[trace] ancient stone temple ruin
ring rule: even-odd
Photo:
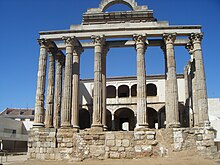
[[[81,25],[73,25],[67,30],[40,32],[40,52],[37,84],[34,126],[29,133],[28,152],[29,158],[34,159],[50,160],[77,159],[81,160],[91,158],[99,159],[116,158],[136,158],[149,156],[169,156],[172,152],[192,151],[205,157],[214,158],[218,157],[217,149],[214,145],[215,132],[209,124],[206,84],[201,44],[203,36],[200,26],[171,26],[165,21],[161,22],[154,18],[153,11],[146,6],[138,6],[135,0],[103,0],[97,8],[93,8],[84,13]],[[137,77],[106,78],[106,56],[109,50],[116,47],[133,47],[136,51]],[[146,75],[145,56],[146,49],[151,46],[159,47],[163,50],[165,62],[165,75],[155,76]],[[80,56],[87,48],[94,49],[94,80],[80,80]],[[189,52],[189,61],[184,69],[184,74],[177,76],[174,48],[176,46],[184,46]],[[117,3],[127,5],[132,11],[114,12],[104,12],[111,6]]]

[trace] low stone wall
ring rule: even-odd
[[[149,130],[145,130],[125,132],[125,131],[102,132],[82,131],[78,133],[73,128],[65,129],[59,129],[35,128],[31,129],[29,136],[28,149],[28,156],[30,159],[51,160],[73,160],[96,159],[121,159],[125,158],[128,159],[146,157],[168,156],[174,152],[187,151],[193,151],[207,158],[219,158],[216,145],[214,147],[214,135],[215,131],[210,127],[199,128],[177,128],[171,129]]]

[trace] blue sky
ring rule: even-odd
[[[101,0],[0,0],[0,76],[0,111],[7,107],[20,108],[34,108],[39,51],[39,46],[36,39],[39,38],[38,32],[40,31],[68,29],[71,24],[80,24],[82,19],[82,14],[89,8],[93,8],[97,7]],[[139,5],[148,5],[149,9],[154,10],[154,16],[160,21],[169,21],[170,25],[203,25],[204,38],[202,43],[206,74],[208,91],[208,97],[216,97],[220,98],[220,55],[219,51],[220,45],[220,1],[218,0],[141,0],[136,0]],[[136,57],[134,48],[111,49],[107,57],[107,76],[127,76],[136,74]],[[158,48],[149,47],[146,53],[146,58],[147,74],[164,74],[164,61],[162,51]],[[84,52],[81,57],[81,78],[93,78],[93,50],[89,49]],[[178,73],[182,73],[183,69],[189,58],[187,51],[182,47],[175,47],[177,70]],[[108,11],[121,9],[124,10],[128,7],[121,5],[115,5],[108,9]]]

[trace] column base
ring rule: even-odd
[[[33,127],[43,127],[46,126],[42,123],[35,123],[34,122]]]
[[[73,125],[72,127],[74,131],[75,132],[79,132],[80,127],[76,125]]]
[[[167,125],[166,128],[179,128],[180,127],[180,123],[171,123]]]
[[[146,131],[150,129],[148,125],[149,124],[139,124],[138,126],[137,124],[134,130],[135,131]]]
[[[71,128],[73,127],[70,125],[61,125],[60,129],[61,127],[61,129],[65,129],[68,128],[66,129]]]
[[[103,129],[103,125],[101,124],[92,124],[92,126],[90,130],[92,132],[101,132],[105,129]]]

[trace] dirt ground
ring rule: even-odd
[[[168,158],[147,158],[137,159],[115,160],[111,159],[105,160],[85,160],[82,162],[77,162],[57,161],[41,161],[31,160],[27,160],[26,156],[20,156],[12,157],[14,156],[8,157],[8,162],[5,162],[3,158],[3,165],[11,164],[9,165],[72,165],[70,164],[77,165],[220,165],[220,160],[214,160],[204,159],[200,157],[196,156],[183,156],[176,155]]]

